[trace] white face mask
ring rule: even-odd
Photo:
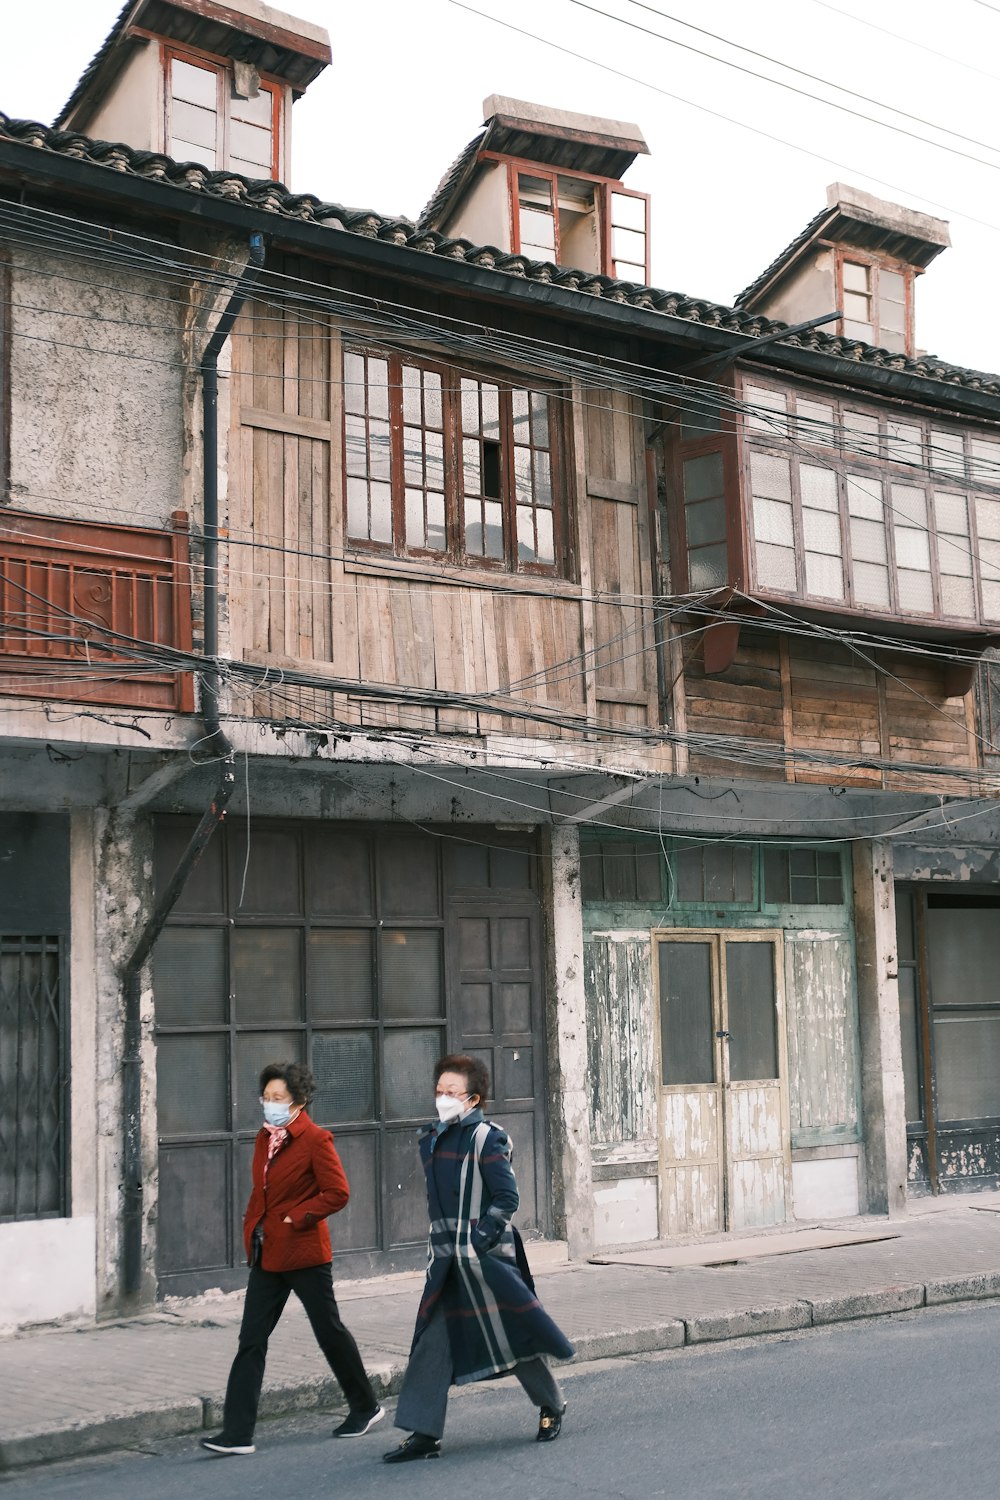
[[[438,1094],[435,1100],[438,1115],[441,1122],[450,1122],[458,1119],[465,1109],[465,1102],[461,1099],[450,1095]]]

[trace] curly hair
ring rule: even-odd
[[[434,1068],[434,1083],[437,1084],[443,1073],[452,1072],[460,1074],[465,1078],[468,1092],[479,1096],[480,1105],[484,1106],[490,1094],[490,1077],[487,1067],[480,1059],[464,1054],[448,1054],[439,1059]]]
[[[259,1082],[260,1091],[262,1095],[268,1083],[279,1080],[284,1082],[295,1104],[306,1107],[315,1095],[316,1083],[312,1072],[306,1065],[291,1061],[270,1063],[262,1069]]]

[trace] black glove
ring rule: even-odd
[[[492,1249],[500,1240],[507,1226],[507,1220],[490,1209],[483,1217],[478,1220],[471,1233],[471,1242],[478,1253],[485,1253]]]

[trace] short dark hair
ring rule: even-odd
[[[293,1100],[297,1105],[304,1106],[308,1105],[314,1096],[316,1089],[315,1079],[311,1071],[306,1065],[292,1061],[270,1063],[263,1068],[260,1075],[259,1085],[261,1095],[269,1082],[279,1080],[284,1082]]]
[[[444,1072],[454,1072],[464,1076],[469,1094],[478,1094],[481,1106],[486,1103],[490,1092],[490,1077],[487,1067],[480,1059],[464,1054],[448,1054],[439,1059],[434,1068],[434,1080],[435,1086]]]

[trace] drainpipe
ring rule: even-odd
[[[211,751],[223,761],[220,779],[191,840],[151,914],[122,972],[124,1009],[123,1088],[123,1220],[121,1266],[122,1289],[126,1295],[138,1292],[142,1281],[143,1182],[141,1111],[141,972],[187,880],[224,817],[235,783],[233,749],[219,722],[218,620],[218,357],[264,260],[263,235],[251,235],[249,258],[201,358],[203,417],[204,626],[204,668],[202,672],[202,717]]]

